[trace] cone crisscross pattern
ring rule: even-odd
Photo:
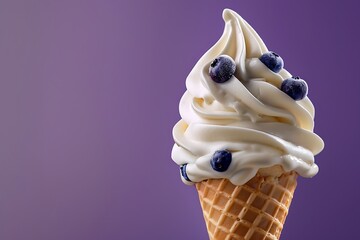
[[[278,240],[280,236],[296,186],[297,173],[293,172],[285,173],[278,177],[269,176],[265,177],[257,175],[244,185],[236,186],[226,179],[209,179],[196,184],[210,240],[270,240]]]

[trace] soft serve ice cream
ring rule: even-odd
[[[180,167],[181,177],[184,183],[190,184],[209,179],[227,178],[235,185],[243,185],[261,171],[265,174],[275,174],[293,171],[304,177],[311,177],[318,173],[318,167],[314,161],[314,156],[322,150],[324,145],[320,137],[313,133],[314,123],[314,109],[313,105],[307,96],[307,86],[305,81],[293,76],[283,68],[282,59],[276,54],[269,51],[261,39],[251,26],[235,12],[227,9],[223,12],[225,27],[223,34],[216,44],[208,50],[191,71],[186,81],[187,90],[181,99],[179,108],[182,119],[176,124],[173,130],[173,135],[175,142],[172,152],[172,158]]]

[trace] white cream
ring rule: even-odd
[[[179,166],[187,164],[186,171],[189,178],[192,182],[199,182],[206,179],[215,178],[227,178],[235,185],[242,185],[255,176],[259,169],[280,165],[286,171],[295,171],[304,177],[313,177],[318,171],[318,167],[314,161],[314,155],[318,154],[323,148],[324,144],[321,138],[313,133],[314,121],[314,108],[311,102],[307,97],[300,101],[295,101],[279,89],[283,80],[293,76],[284,69],[277,73],[272,72],[258,59],[262,54],[268,51],[262,40],[246,21],[233,11],[225,8],[223,15],[225,26],[223,34],[219,40],[198,62],[190,73],[186,81],[187,90],[180,101],[180,114],[182,118],[174,127],[173,134],[175,142],[172,152],[172,158]],[[209,75],[210,64],[217,56],[226,54],[233,58],[236,64],[236,73],[229,81],[219,84],[213,81]],[[215,151],[224,149],[231,151],[232,155],[232,161],[227,172],[218,172],[212,169],[210,161]],[[182,177],[183,183],[192,184],[187,181]]]

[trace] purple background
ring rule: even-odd
[[[359,51],[358,2],[349,0],[337,1],[248,1],[232,0],[160,1],[60,1],[0,0],[0,240],[21,240],[174,239],[208,239],[195,188],[184,186],[178,175],[178,167],[171,161],[170,154],[173,143],[171,129],[179,119],[178,102],[185,89],[185,78],[201,55],[217,41],[223,30],[222,9],[229,7],[240,13],[258,32],[269,48],[281,54],[289,71],[306,79],[310,87],[309,95],[316,107],[316,132],[326,141],[326,148],[316,159],[321,171],[314,179],[301,179],[281,238],[294,240],[315,239],[354,239],[358,234],[358,224],[360,194],[357,185],[359,169],[360,99],[359,68]]]

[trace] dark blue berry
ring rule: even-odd
[[[232,153],[227,150],[220,150],[215,152],[210,162],[212,167],[215,171],[222,172],[226,171],[231,163],[232,159]]]
[[[191,181],[188,176],[186,172],[186,170],[187,164],[183,164],[185,165],[180,166],[180,171],[183,178],[188,181],[191,182]]]
[[[236,69],[236,65],[233,59],[230,57],[226,55],[221,55],[212,61],[211,65],[210,63],[209,73],[213,81],[217,83],[223,83],[229,80],[234,74]]]
[[[261,56],[260,56],[259,60],[264,64],[272,71],[276,73],[277,73],[283,68],[284,64],[283,59],[277,54],[274,52],[270,51],[265,53]]]
[[[292,77],[283,81],[280,89],[289,96],[296,101],[299,100],[300,100],[306,97],[308,91],[308,87],[306,82],[298,77]]]

